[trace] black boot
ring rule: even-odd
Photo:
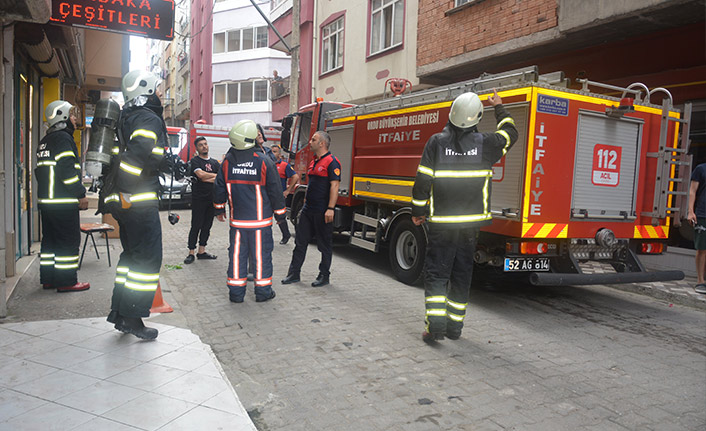
[[[300,274],[298,273],[290,273],[283,279],[281,281],[282,284],[289,284],[293,283],[301,281],[300,280]]]
[[[114,328],[124,333],[128,333],[142,339],[151,340],[156,339],[158,335],[158,330],[154,328],[145,327],[140,317],[125,317],[121,316],[117,321]]]
[[[115,310],[111,310],[108,316],[107,317],[107,322],[115,324],[120,317],[119,313]]]
[[[313,282],[311,284],[312,287],[317,287],[324,286],[329,284],[329,276],[320,273],[317,277],[317,279]]]

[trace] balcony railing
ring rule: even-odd
[[[289,82],[290,82],[289,77],[283,78],[279,77],[276,79],[270,79],[270,100],[274,101],[278,99],[289,95],[290,91]]]

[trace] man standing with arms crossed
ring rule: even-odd
[[[453,340],[460,338],[469,297],[476,242],[480,227],[491,223],[490,198],[492,179],[492,167],[510,148],[517,140],[518,134],[513,120],[503,106],[500,96],[495,92],[487,99],[494,108],[497,125],[495,133],[479,133],[477,127],[483,114],[483,106],[478,96],[470,92],[462,94],[454,100],[449,115],[449,122],[440,133],[433,135],[426,144],[418,169],[412,193],[412,221],[418,226],[427,221],[429,230],[427,251],[425,259],[425,330],[422,335],[422,340],[428,343],[448,337]]]
[[[299,174],[296,173],[289,163],[282,159],[281,154],[281,147],[278,145],[272,145],[271,149],[277,160],[275,163],[281,180],[282,182],[283,194],[285,198],[286,207],[291,207],[292,195],[294,189],[298,183],[300,178]],[[286,220],[279,224],[280,229],[282,234],[282,238],[280,242],[282,245],[287,244],[291,236]]]
[[[300,281],[300,271],[306,256],[307,247],[312,238],[316,236],[318,249],[322,255],[317,278],[311,285],[317,287],[328,285],[330,281],[330,269],[332,257],[332,242],[334,211],[338,197],[341,175],[341,166],[337,158],[329,152],[330,142],[330,137],[328,133],[323,131],[317,131],[308,142],[315,155],[308,168],[307,175],[308,183],[304,206],[298,220],[295,239],[295,247],[287,276],[282,280],[282,284],[289,284]]]
[[[220,165],[216,160],[208,156],[209,149],[206,137],[198,136],[195,140],[196,154],[189,163],[192,175],[196,177],[192,194],[192,213],[191,226],[188,239],[189,254],[183,263],[188,264],[193,263],[195,259],[217,259],[215,255],[206,253],[205,248],[209,238],[214,216],[213,195],[214,182]],[[195,253],[197,238],[199,243],[198,255]]]

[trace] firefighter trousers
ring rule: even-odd
[[[475,251],[479,228],[473,228],[455,229],[446,227],[441,228],[430,223],[428,241],[424,267],[425,303],[426,312],[425,319],[427,332],[435,333],[460,335],[462,329],[468,301],[474,262],[473,258]]]
[[[123,317],[148,317],[153,300],[159,281],[159,276],[162,260],[162,229],[157,205],[144,207],[132,207],[128,209],[120,209],[113,212],[114,218],[118,221],[121,243],[123,250],[118,263],[111,305],[111,310],[116,311]]]
[[[79,209],[41,209],[42,235],[40,258],[40,283],[57,287],[74,286],[77,282],[77,274],[79,258],[79,248],[81,240]]]
[[[301,212],[296,228],[295,241],[295,247],[289,269],[288,274],[299,274],[302,266],[305,260],[307,249],[310,241],[315,235],[318,249],[321,253],[321,260],[319,266],[319,274],[329,278],[332,258],[333,223],[326,223],[325,220],[324,212],[310,212],[305,209]]]
[[[248,270],[248,260],[252,255],[252,262],[255,286],[254,291],[257,300],[263,301],[271,298],[273,293],[272,286],[272,274],[273,270],[272,261],[273,239],[271,226],[263,228],[238,228],[230,226],[229,264],[227,275],[227,284],[229,288],[230,299],[235,302],[242,302],[245,296]]]
[[[198,238],[198,245],[205,247],[210,236],[210,232],[213,222],[215,210],[212,200],[207,200],[194,198],[192,201],[192,213],[191,226],[188,238],[188,247],[190,251],[196,249],[197,240]]]

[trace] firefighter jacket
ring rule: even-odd
[[[35,171],[38,184],[37,194],[39,207],[43,209],[78,209],[79,199],[85,197],[86,191],[80,180],[81,170],[75,142],[71,133],[72,128],[68,127],[63,129],[50,131],[40,142],[37,151],[37,167]]]
[[[459,129],[449,123],[441,132],[432,136],[426,144],[417,173],[412,193],[412,216],[428,215],[428,221],[436,226],[453,228],[480,227],[491,223],[490,200],[493,171],[492,167],[510,148],[516,142],[518,135],[513,119],[501,104],[494,108],[498,129],[493,133],[479,133],[476,127],[466,130]]]
[[[236,150],[232,147],[227,154],[216,177],[214,189],[214,206],[216,215],[224,213],[227,201],[230,208],[230,226],[237,228],[262,228],[273,225],[273,215],[278,221],[285,220],[286,210],[278,172],[273,162],[261,152],[255,149],[243,150]]]
[[[143,206],[155,206],[159,203],[157,193],[160,187],[159,179],[160,169],[164,162],[165,149],[169,144],[165,123],[161,117],[151,109],[143,106],[136,106],[123,109],[118,125],[118,134],[120,142],[119,151],[113,163],[118,164],[112,168],[113,178],[113,186],[105,198],[105,203],[120,202],[122,196],[122,207],[126,208],[125,202],[129,200],[130,205]]]

